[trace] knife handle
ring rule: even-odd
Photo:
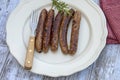
[[[28,70],[30,70],[32,67],[33,63],[34,51],[35,39],[36,38],[31,36],[29,40],[27,51],[26,56],[24,68]]]

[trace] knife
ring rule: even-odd
[[[33,11],[31,15],[30,26],[31,30],[31,34],[28,45],[27,49],[25,62],[24,67],[27,71],[28,70],[32,69],[33,61],[34,53],[35,39],[35,32],[37,27],[38,21],[38,13],[34,11]]]

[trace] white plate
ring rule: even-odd
[[[71,6],[72,7],[77,9],[81,11],[82,15],[82,19],[81,23],[78,48],[76,55],[72,56],[67,55],[63,55],[59,46],[59,50],[55,53],[51,52],[51,50],[46,54],[40,53],[42,54],[38,54],[36,51],[33,63],[33,67],[31,71],[35,73],[46,75],[54,77],[62,76],[66,76],[82,70],[86,68],[94,62],[98,57],[100,53],[104,47],[106,43],[107,30],[106,27],[106,21],[103,13],[99,7],[94,3],[90,0],[62,0]],[[25,45],[27,45],[28,41],[31,31],[29,25],[29,18],[32,11],[35,10],[41,11],[41,9],[45,8],[49,9],[51,5],[51,0],[23,0],[12,13],[9,18],[7,24],[7,42],[9,46],[10,50],[12,54],[18,61],[23,67],[24,65],[24,64],[26,53],[26,49]],[[71,31],[69,27],[68,36],[68,41],[69,43],[70,33]]]

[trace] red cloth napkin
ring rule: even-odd
[[[120,0],[100,0],[100,5],[102,9],[105,14],[107,21],[108,35],[107,40],[107,44],[119,44],[120,42]]]

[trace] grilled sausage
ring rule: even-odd
[[[59,33],[60,25],[62,20],[63,14],[64,13],[59,12],[58,13],[55,18],[54,23],[52,28],[51,41],[51,49],[52,51],[56,51],[58,49],[58,45]]]
[[[64,15],[61,23],[60,32],[60,36],[59,37],[60,41],[60,45],[61,49],[64,54],[68,54],[68,49],[67,40],[67,36],[68,26],[70,22],[71,18],[72,20],[72,15],[74,14],[74,10],[72,8],[70,11],[71,15]]]
[[[73,18],[72,29],[71,37],[70,46],[69,54],[74,55],[76,53],[78,44],[79,33],[80,23],[81,19],[81,15],[80,11],[76,11]]]
[[[54,17],[54,10],[52,9],[50,9],[48,13],[48,15],[46,21],[44,32],[43,43],[43,52],[47,53],[49,48],[50,43],[51,31],[53,25]]]
[[[37,52],[41,52],[42,50],[42,46],[43,36],[43,32],[45,24],[45,22],[47,15],[47,10],[45,9],[43,9],[40,14],[40,15],[37,28],[36,31],[35,43],[35,47]]]

